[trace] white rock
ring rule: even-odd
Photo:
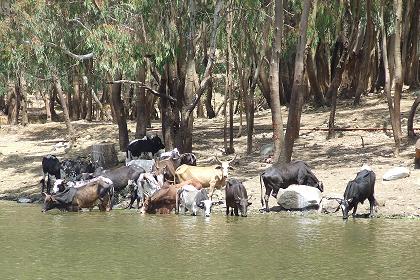
[[[309,208],[318,208],[322,198],[321,193],[318,189],[310,186],[302,185],[292,185],[285,189],[280,189],[277,197],[277,201],[280,206],[285,209],[290,210],[303,210]]]
[[[403,178],[410,176],[410,171],[408,168],[404,167],[396,167],[387,171],[383,176],[383,180],[387,181],[400,179]]]

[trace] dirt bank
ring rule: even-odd
[[[380,204],[378,216],[405,216],[420,215],[420,171],[413,169],[414,141],[404,140],[400,155],[394,157],[393,148],[393,139],[389,130],[366,131],[361,130],[337,132],[337,137],[326,141],[326,131],[312,130],[314,128],[327,128],[329,113],[328,109],[314,109],[307,105],[302,115],[302,123],[301,136],[295,144],[294,158],[309,162],[317,176],[325,185],[324,196],[338,196],[343,194],[347,182],[354,178],[362,163],[369,163],[377,175],[376,196]],[[109,122],[92,122],[78,121],[73,123],[78,135],[76,145],[66,153],[63,149],[53,150],[53,145],[64,140],[66,129],[63,123],[31,124],[25,127],[1,125],[0,130],[0,195],[3,199],[24,196],[31,196],[36,198],[39,192],[39,181],[41,177],[41,159],[45,154],[52,153],[62,157],[72,157],[89,153],[89,149],[92,144],[102,141],[111,141],[117,143],[117,126]],[[254,154],[246,155],[246,135],[236,138],[234,142],[238,160],[232,175],[244,181],[249,193],[253,195],[251,210],[256,211],[261,207],[259,175],[268,165],[259,154],[259,148],[263,145],[271,142],[271,116],[269,110],[257,112],[255,122]],[[371,96],[364,99],[361,106],[353,108],[347,105],[352,101],[342,101],[338,106],[336,123],[337,127],[358,128],[390,128],[386,101],[375,96]],[[194,151],[198,156],[199,164],[207,164],[214,154],[222,158],[223,138],[223,119],[219,117],[214,120],[196,119],[194,126]],[[389,182],[382,181],[382,175],[393,166],[407,166],[411,171],[411,177]],[[409,110],[414,98],[410,93],[406,93],[402,101],[402,119],[404,135],[406,133],[406,125]],[[130,139],[134,139],[135,123],[129,123]],[[154,122],[151,131],[160,133],[160,123]],[[368,203],[358,208],[358,212],[363,213],[368,209]],[[413,127],[420,128],[420,118],[416,117]],[[275,206],[277,202],[271,197],[269,206]],[[287,119],[287,110],[283,108],[284,123]],[[240,117],[236,116],[235,121],[237,125]]]

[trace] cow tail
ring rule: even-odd
[[[260,175],[260,180],[261,194],[261,203],[263,208],[264,208],[263,193],[263,185],[262,176],[263,174]]]

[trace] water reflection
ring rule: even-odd
[[[292,216],[282,213],[258,214],[245,218],[226,216],[221,213],[214,213],[209,219],[202,216],[150,215],[140,215],[135,211],[126,211],[69,213],[53,212],[45,214],[40,212],[38,205],[25,207],[15,204],[0,202],[0,268],[2,279],[44,279],[48,278],[85,279],[99,278],[104,279],[195,279],[199,278],[214,279],[321,279],[354,278],[369,279],[388,278],[417,279],[420,256],[417,233],[420,229],[419,220],[350,219],[347,223],[338,217],[314,216]]]

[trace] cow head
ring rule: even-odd
[[[348,219],[348,215],[350,208],[351,205],[353,201],[353,198],[349,199],[333,198],[329,198],[327,199],[332,199],[336,200],[339,204],[339,205],[335,211],[334,212],[338,211],[340,208],[342,211],[343,218],[344,220]]]
[[[45,212],[52,209],[57,208],[60,206],[60,203],[51,195],[44,192],[42,194],[44,197],[44,205],[42,211],[43,212]]]
[[[221,161],[215,156],[216,161],[220,164],[216,167],[216,169],[220,169],[222,172],[222,176],[225,180],[228,176],[229,169],[230,170],[234,170],[232,169],[234,168],[229,165],[236,159],[237,155],[235,155],[235,156],[232,160],[226,161]]]
[[[248,198],[241,198],[236,201],[236,204],[239,205],[239,210],[241,214],[242,217],[247,217],[247,209],[252,203],[248,201]]]
[[[157,136],[154,136],[151,140],[154,145],[156,149],[156,151],[160,150],[161,149],[165,149],[165,147],[162,142],[162,141],[159,136],[155,135]]]
[[[210,217],[211,212],[213,204],[214,205],[219,205],[223,203],[222,201],[213,201],[209,199],[205,200],[202,200],[198,206],[199,207],[202,209],[203,209],[205,217]]]
[[[341,211],[342,209],[343,219],[348,219],[348,215],[350,207],[351,204],[353,199],[352,198],[350,199],[342,199],[340,205]]]

